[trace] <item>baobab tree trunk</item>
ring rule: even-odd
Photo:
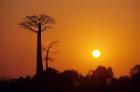
[[[42,57],[41,43],[41,24],[39,24],[38,27],[37,40],[37,70],[36,71],[37,75],[38,75],[42,74],[43,70]]]

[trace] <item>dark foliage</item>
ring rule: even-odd
[[[17,78],[19,79],[4,80],[0,80],[0,92],[140,92],[140,69],[139,65],[134,66],[130,71],[130,76],[123,76],[119,78],[118,79],[113,76],[113,72],[111,67],[107,68],[103,66],[100,66],[98,67],[85,77],[78,73],[77,71],[73,70],[67,70],[63,72],[60,72],[56,70],[53,68],[48,68],[47,71],[43,72],[42,75],[36,75],[33,77],[32,78],[28,76],[24,78],[22,77]]]

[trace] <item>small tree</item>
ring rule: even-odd
[[[54,56],[53,58],[52,54],[55,54],[59,52],[54,52],[53,53],[52,48],[55,47],[58,42],[59,41],[53,41],[45,48],[42,49],[45,51],[46,51],[46,57],[45,55],[46,65],[46,72],[48,68],[48,63],[49,61],[53,61],[54,60]]]
[[[43,31],[47,31],[47,29],[51,28],[51,24],[54,24],[55,23],[55,19],[53,17],[45,15],[35,15],[31,16],[25,16],[25,18],[19,25],[24,28],[31,31],[35,32],[37,35],[37,67],[36,72],[37,74],[41,74],[43,72],[42,57],[41,41],[41,34]]]

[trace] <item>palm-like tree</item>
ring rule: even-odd
[[[37,60],[36,73],[39,74],[37,75],[42,74],[43,70],[42,57],[41,41],[41,34],[43,31],[47,31],[47,29],[51,28],[51,25],[55,23],[55,19],[53,17],[45,15],[35,15],[31,16],[25,16],[25,18],[19,25],[24,28],[31,31],[35,32],[37,35]]]

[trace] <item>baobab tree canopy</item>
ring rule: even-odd
[[[53,17],[45,15],[46,14],[41,14],[43,15],[37,15],[29,16],[25,16],[25,17],[24,21],[20,23],[20,26],[26,29],[31,30],[35,32],[38,32],[38,26],[41,25],[41,31],[45,31],[49,28],[51,28],[51,25],[49,24],[54,24],[55,23],[55,19]]]

